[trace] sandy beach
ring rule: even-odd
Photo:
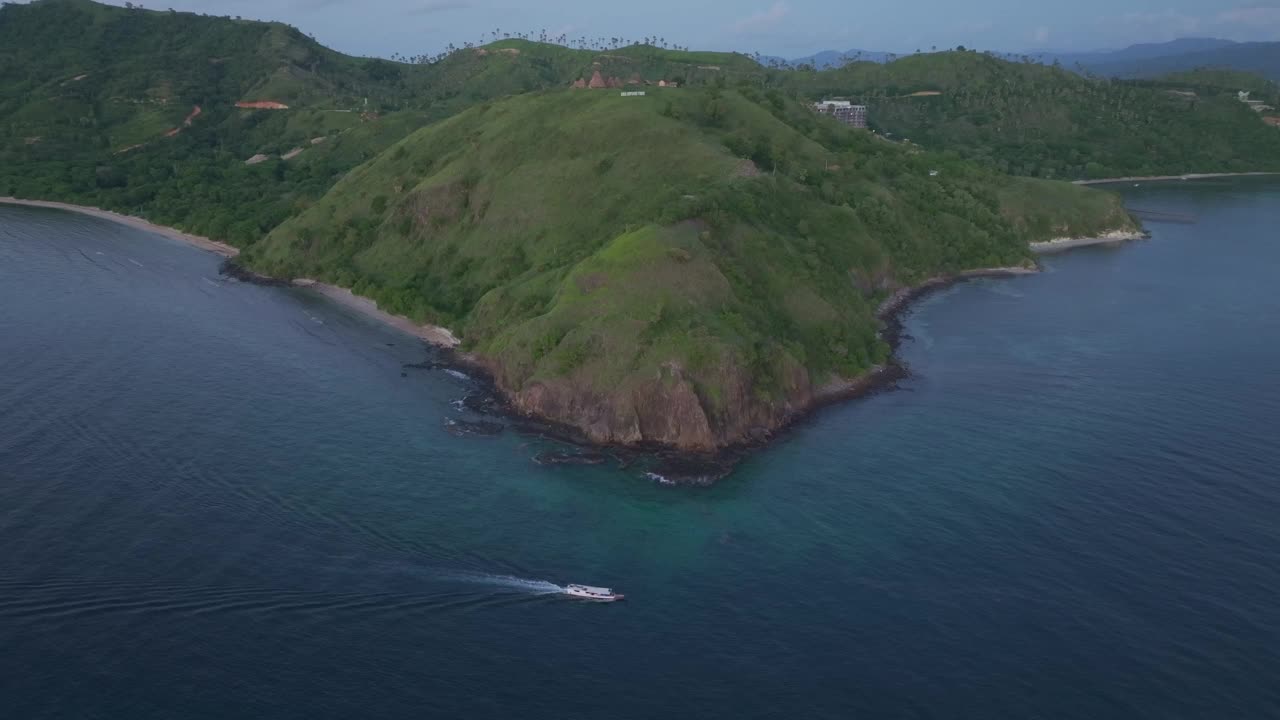
[[[1033,252],[1041,254],[1052,253],[1079,247],[1115,244],[1147,238],[1144,233],[1127,231],[1113,231],[1095,237],[1073,238],[1057,238],[1046,241],[1030,243],[1030,247]]]
[[[390,314],[378,308],[376,302],[368,298],[356,295],[347,289],[310,279],[300,278],[292,281],[293,286],[307,288],[316,292],[337,303],[435,345],[448,348],[455,348],[461,342],[446,328],[427,324],[423,326],[404,316]]]
[[[1263,171],[1255,172],[1219,173],[1195,173],[1178,175],[1158,176],[1139,176],[1073,181],[1073,184],[1082,185],[1089,185],[1128,182],[1159,181],[1192,180],[1231,177],[1265,176],[1280,175],[1279,172]]]
[[[58,202],[19,199],[10,197],[0,197],[0,203],[7,204],[58,209],[101,218],[162,235],[229,258],[238,255],[239,250],[231,245],[149,222],[143,219],[97,208]]]
[[[309,288],[342,305],[433,344],[449,348],[456,347],[460,342],[448,329],[430,325],[420,325],[403,316],[393,315],[380,310],[373,300],[355,295],[346,289],[307,279],[293,280],[295,286]],[[228,258],[235,258],[240,251],[231,245],[149,222],[143,219],[97,208],[57,202],[0,197],[0,204],[6,204],[57,209],[97,217],[161,235]]]

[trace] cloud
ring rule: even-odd
[[[779,0],[768,9],[740,19],[733,23],[731,28],[734,33],[757,33],[767,31],[779,24],[790,12],[790,7],[786,2]]]
[[[1243,7],[1224,11],[1217,16],[1215,20],[1217,24],[1226,25],[1244,25],[1254,29],[1270,28],[1275,29],[1280,29],[1280,7]]]

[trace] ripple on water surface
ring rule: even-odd
[[[1054,255],[1041,276],[972,282],[929,297],[908,314],[902,355],[913,371],[897,391],[823,410],[711,488],[665,487],[613,464],[538,465],[562,449],[516,431],[456,437],[445,421],[480,418],[465,401],[473,382],[438,369],[421,345],[302,291],[242,285],[218,277],[217,258],[131,229],[57,212],[0,207],[0,639],[0,696],[14,718],[467,717],[1280,717],[1273,677],[1279,669],[1280,446],[1272,437],[1280,422],[1280,296],[1273,292],[1280,183],[1218,181],[1125,189],[1135,206],[1197,215],[1199,224],[1153,225],[1151,242]],[[605,606],[568,602],[557,593],[569,581],[617,587],[629,601]]]

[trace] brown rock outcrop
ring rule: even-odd
[[[498,389],[519,413],[574,428],[594,443],[628,446],[660,445],[691,453],[712,453],[730,446],[763,441],[823,399],[823,390],[814,388],[806,370],[797,363],[789,361],[777,369],[772,393],[760,393],[745,369],[729,366],[716,369],[714,377],[692,378],[675,362],[666,363],[657,377],[629,379],[616,388],[604,391],[587,389],[586,384],[569,377],[532,381],[517,390],[505,386],[503,369],[481,360],[497,381]],[[699,381],[716,385],[720,401],[712,403],[698,392]],[[839,384],[840,389],[856,387],[856,380]]]

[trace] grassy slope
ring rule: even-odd
[[[1275,107],[1280,105],[1280,86],[1264,77],[1253,73],[1227,69],[1203,68],[1191,71],[1174,73],[1149,80],[1132,81],[1136,84],[1167,91],[1193,92],[1202,97],[1219,97],[1228,101],[1237,99],[1236,94],[1241,90],[1250,92],[1252,100],[1260,100]]]
[[[510,95],[564,87],[578,78],[589,79],[596,68],[606,77],[617,77],[625,81],[635,76],[650,81],[669,79],[695,84],[706,84],[718,78],[734,82],[761,74],[763,69],[745,55],[724,53],[676,51],[641,44],[600,52],[519,39],[507,39],[481,47],[463,49],[430,66],[420,88],[421,102],[439,117],[447,117],[478,103]]]
[[[1065,179],[1127,175],[1175,174],[1181,172],[1280,169],[1280,135],[1231,97],[1215,95],[1189,101],[1143,83],[1095,80],[1043,65],[1012,63],[974,52],[949,52],[906,57],[890,64],[857,63],[829,72],[794,74],[780,80],[808,95],[842,95],[864,99],[871,107],[872,122],[882,130],[937,150],[951,150],[1014,174]],[[909,97],[918,91],[939,91],[937,96]]]
[[[742,55],[678,52],[639,45],[600,53],[516,40],[462,50],[429,67],[351,58],[326,50],[288,26],[100,6],[83,0],[46,0],[0,11],[0,192],[96,204],[237,243],[251,266],[277,275],[318,276],[374,297],[387,308],[454,327],[523,408],[582,427],[596,439],[708,447],[742,439],[808,405],[818,385],[857,374],[886,357],[873,307],[892,290],[942,272],[1027,262],[1026,241],[1129,225],[1116,197],[1068,185],[1011,179],[960,159],[962,152],[937,155],[890,143],[816,117],[779,90],[815,87],[809,74],[773,76]],[[623,100],[614,92],[549,91],[598,69],[608,77],[679,80],[687,88]],[[896,64],[897,84],[964,83],[962,71]],[[237,99],[284,101],[294,108],[284,112],[235,110]],[[197,104],[205,113],[174,138],[156,138]],[[305,146],[299,158],[244,165],[250,154],[276,155]],[[381,120],[340,112],[367,97]]]
[[[414,134],[347,176],[327,196],[245,253],[244,262],[266,273],[323,278],[371,295],[390,309],[451,325],[496,372],[500,385],[518,399],[545,387],[561,392],[549,415],[582,426],[589,425],[579,405],[594,397],[606,417],[594,431],[598,439],[629,439],[616,431],[620,417],[679,414],[678,410],[643,408],[649,396],[673,398],[691,387],[710,425],[710,437],[651,426],[642,436],[679,444],[741,440],[752,426],[767,426],[806,403],[818,384],[854,376],[887,357],[873,308],[892,289],[944,271],[1028,263],[1027,240],[1129,225],[1114,196],[1064,184],[1013,180],[956,160],[908,150],[813,116],[797,104],[758,93],[680,90],[627,99],[610,92],[561,91],[529,95],[478,107]]]
[[[507,39],[482,48],[465,48],[432,65],[410,65],[342,56],[284,25],[104,6],[84,0],[42,0],[0,8],[0,193],[65,200],[111,208],[247,246],[322,194],[343,173],[418,127],[496,98],[562,87],[598,67],[606,77],[681,80],[685,85],[771,88],[789,94],[857,93],[868,97],[876,124],[931,148],[985,161],[1001,170],[1032,176],[1072,177],[1274,168],[1280,136],[1226,95],[1191,102],[1158,89],[1093,82],[1047,68],[1006,63],[972,53],[907,58],[887,66],[863,63],[824,73],[766,71],[744,55],[675,51],[640,45],[599,52]],[[294,108],[284,112],[239,112],[232,105],[240,99],[282,100]],[[296,147],[309,148],[299,159],[245,168],[244,160],[258,153],[276,156]],[[205,112],[178,138],[163,138],[198,103]],[[365,107],[383,114],[373,129],[345,109]],[[902,98],[894,96],[932,88],[946,90],[940,97]],[[309,139],[325,134],[339,142],[311,147]]]
[[[42,136],[45,143],[61,143],[64,154],[96,151],[104,138],[109,149],[118,150],[121,143],[144,142],[179,124],[195,104],[203,105],[211,115],[203,120],[216,122],[231,113],[229,106],[239,100],[271,99],[291,105],[348,107],[366,93],[391,95],[391,86],[371,80],[371,61],[347,57],[323,48],[294,29],[280,24],[239,21],[192,14],[123,9],[79,0],[43,0],[34,4],[6,6],[0,24],[0,116],[13,135]]]
[[[243,246],[252,243],[323,192],[346,171],[428,122],[441,120],[487,99],[533,90],[564,86],[592,70],[597,60],[606,74],[639,72],[646,78],[730,75],[756,67],[745,56],[667,51],[640,45],[603,54],[519,40],[502,41],[486,49],[464,49],[433,65],[409,65],[345,56],[324,48],[289,26],[183,13],[128,9],[79,0],[41,0],[33,4],[0,7],[0,194],[71,201],[127,212]],[[289,111],[241,111],[232,107],[237,100],[274,100],[291,105]],[[257,153],[275,157],[299,146],[307,149],[298,159],[246,167],[244,161]],[[198,103],[204,112],[176,138],[164,138]],[[373,123],[348,110],[366,107],[382,115]],[[314,146],[308,141],[322,135],[333,142]],[[721,71],[699,70],[699,65],[720,65]]]
[[[432,119],[424,111],[396,111],[373,123],[362,122],[359,113],[342,112],[369,97],[376,108],[394,107],[426,68],[402,68],[386,62],[347,57],[324,48],[291,27],[275,23],[261,23],[183,13],[132,10],[80,0],[43,0],[29,5],[7,5],[0,10],[0,193],[78,202],[141,215],[153,220],[244,245],[258,239],[303,204],[322,194],[343,173]],[[243,161],[256,154],[279,155],[299,146],[307,148],[296,160],[246,167]],[[236,110],[235,101],[278,100],[294,108],[283,112]],[[195,104],[204,112],[176,137],[165,137],[166,131],[179,126]],[[312,146],[310,140],[322,135],[332,142]]]

